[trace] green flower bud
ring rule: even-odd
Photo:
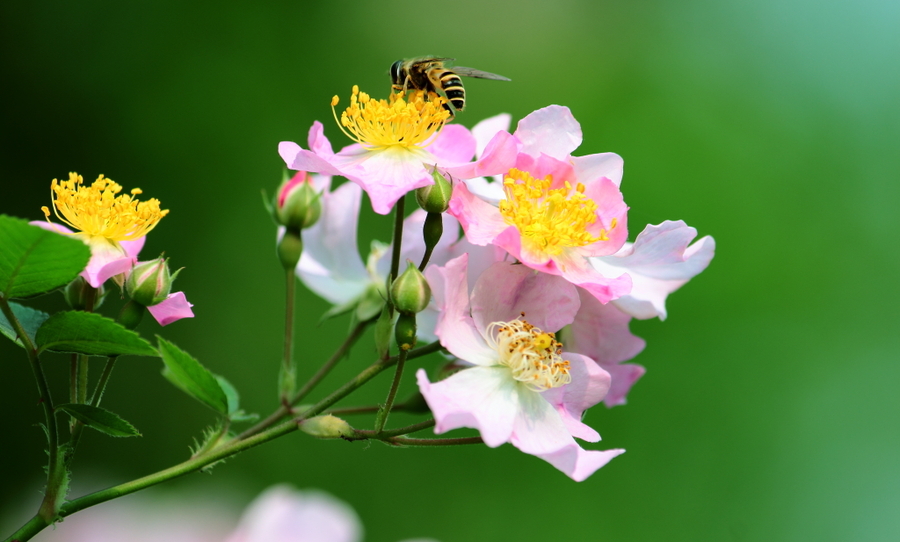
[[[132,300],[128,302],[123,306],[117,319],[117,322],[127,329],[134,330],[140,322],[147,311],[145,306]]]
[[[298,231],[287,229],[277,242],[277,255],[284,269],[289,270],[294,269],[299,261],[302,253],[303,247],[302,239]]]
[[[330,439],[340,438],[346,436],[352,436],[354,432],[351,426],[344,420],[329,414],[315,417],[301,421],[299,427],[302,431],[317,438]]]
[[[316,190],[310,181],[310,173],[300,171],[293,178],[283,181],[278,190],[274,203],[274,217],[277,223],[283,225],[289,230],[299,231],[316,223],[320,217],[322,208],[321,201],[321,194],[316,192]]]
[[[166,299],[171,290],[172,283],[180,270],[171,275],[167,262],[161,257],[151,261],[140,263],[133,268],[125,283],[125,289],[130,298],[142,305],[147,306],[155,305]]]
[[[450,200],[452,195],[452,184],[442,175],[435,168],[432,174],[434,180],[434,184],[423,187],[416,190],[416,199],[420,207],[429,213],[443,213],[448,209]]]
[[[401,313],[395,325],[395,339],[398,345],[401,350],[409,350],[416,346],[417,338],[417,334],[416,317],[414,313]]]
[[[393,283],[391,287],[391,299],[396,309],[401,313],[405,313],[412,314],[420,312],[426,308],[431,298],[431,289],[425,277],[412,262],[408,262],[408,267]]]
[[[92,308],[95,309],[99,307],[105,299],[108,292],[102,283],[99,289],[95,289],[89,285],[85,279],[79,275],[65,287],[64,296],[68,305],[74,310],[85,310],[87,306],[89,294],[93,296]]]

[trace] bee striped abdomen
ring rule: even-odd
[[[441,87],[452,105],[457,111],[463,111],[465,104],[465,91],[462,82],[458,76],[451,71],[446,71],[440,76]]]

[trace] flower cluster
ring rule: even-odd
[[[433,296],[431,304],[417,316],[419,337],[439,340],[456,371],[434,382],[423,368],[417,371],[417,384],[434,416],[436,434],[462,427],[475,428],[490,448],[506,443],[543,459],[580,482],[624,450],[585,450],[575,441],[599,442],[599,434],[581,421],[586,410],[602,401],[609,407],[624,404],[631,386],[645,373],[642,366],[626,363],[642,350],[645,342],[629,331],[631,318],[666,318],[665,297],[707,267],[714,254],[714,240],[708,236],[692,243],[698,232],[679,220],[650,226],[628,243],[627,207],[620,189],[624,161],[614,153],[573,156],[582,141],[581,127],[567,107],[549,106],[529,114],[511,133],[508,114],[486,119],[470,130],[457,125],[445,125],[440,99],[418,92],[377,101],[354,87],[351,103],[337,123],[356,142],[335,154],[318,121],[312,125],[307,150],[292,142],[282,142],[278,149],[288,168],[352,180],[332,192],[329,179],[323,184],[321,221],[303,232],[304,249],[296,270],[304,284],[336,306],[331,312],[355,311],[362,320],[379,314],[386,294],[390,245],[375,243],[366,264],[356,251],[356,232],[362,192],[366,192],[376,213],[386,214],[405,193],[431,184],[434,171],[453,182],[452,197],[442,218],[444,234],[424,268]],[[400,257],[419,263],[427,248],[422,240],[423,210],[405,218]]]

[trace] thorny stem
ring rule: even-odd
[[[58,459],[58,429],[51,394],[35,346],[16,317],[5,297],[0,296],[0,309],[17,334],[24,347],[35,377],[44,411],[47,427],[49,460],[48,465],[47,488],[37,516],[47,524],[51,523],[57,516],[56,503],[61,484],[65,477],[58,469],[65,468]]]

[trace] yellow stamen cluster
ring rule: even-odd
[[[562,346],[555,338],[555,334],[542,331],[525,321],[523,313],[520,318],[509,322],[494,322],[489,325],[488,334],[488,343],[498,352],[501,364],[510,368],[513,378],[532,390],[540,392],[567,384],[571,381],[570,370],[570,362],[561,358]]]
[[[91,237],[101,237],[115,242],[133,240],[143,236],[150,232],[169,211],[160,209],[159,202],[155,197],[143,203],[133,197],[143,192],[137,188],[133,189],[130,194],[117,195],[122,189],[121,185],[101,175],[91,186],[84,186],[82,176],[71,172],[67,181],[53,179],[51,187],[54,212],[61,221]],[[50,211],[45,205],[42,209],[45,215],[49,219]]]
[[[373,148],[393,146],[400,146],[410,148],[421,148],[430,143],[450,116],[449,111],[442,106],[447,101],[433,92],[414,91],[405,96],[401,93],[391,93],[389,100],[375,100],[354,85],[349,106],[341,114],[338,124],[348,137],[367,147]],[[334,108],[339,102],[339,96],[332,98],[332,109],[336,119]]]
[[[499,202],[499,210],[506,223],[515,226],[522,235],[523,243],[530,243],[532,248],[552,256],[561,254],[565,248],[586,246],[599,241],[608,241],[607,230],[601,230],[596,238],[586,228],[597,220],[597,203],[584,195],[585,186],[580,182],[573,188],[568,181],[563,188],[551,189],[552,177],[537,179],[523,171],[512,169],[506,175],[503,183],[506,199]],[[612,220],[612,227],[616,227],[616,219]]]

